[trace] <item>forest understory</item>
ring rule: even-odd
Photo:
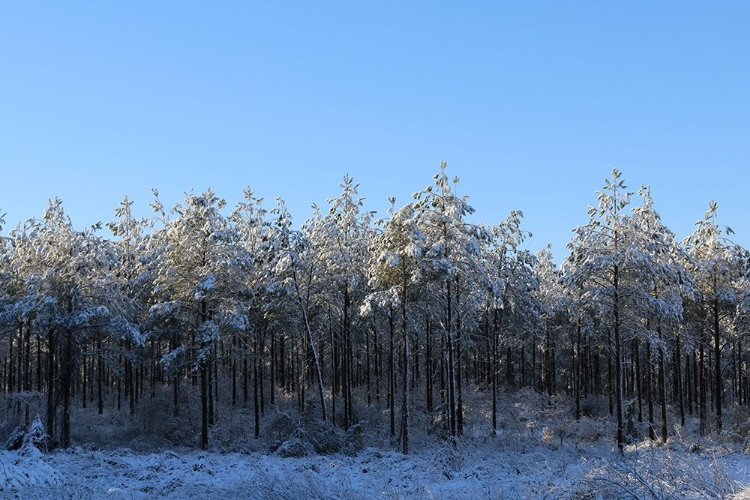
[[[141,403],[136,415],[116,408],[116,397],[109,400],[104,414],[78,405],[72,413],[76,423],[72,448],[44,451],[26,442],[16,451],[4,451],[0,457],[0,498],[114,498],[119,499],[176,498],[242,498],[275,499],[312,498],[444,498],[448,499],[545,498],[718,498],[750,499],[747,469],[750,464],[750,420],[745,408],[729,412],[724,431],[701,434],[697,419],[688,415],[685,426],[673,425],[667,444],[649,438],[648,422],[627,419],[627,444],[620,454],[613,432],[616,421],[608,412],[608,398],[596,397],[585,399],[585,416],[575,420],[574,400],[567,396],[550,397],[530,389],[500,392],[498,428],[495,434],[486,408],[487,392],[478,389],[468,392],[464,436],[454,439],[435,416],[417,412],[412,429],[412,454],[398,452],[399,439],[389,437],[388,411],[362,405],[359,420],[349,432],[315,418],[300,416],[294,398],[281,398],[261,416],[261,437],[254,438],[253,413],[250,408],[223,406],[210,436],[212,444],[207,451],[196,450],[200,439],[200,409],[198,393],[185,398],[185,410],[179,418],[163,412],[165,393]],[[10,435],[18,414],[5,403],[2,433]]]

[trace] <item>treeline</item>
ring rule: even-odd
[[[564,265],[557,268],[548,249],[533,255],[522,244],[530,234],[521,227],[522,213],[516,210],[495,227],[468,222],[472,210],[465,197],[457,197],[443,165],[432,183],[401,207],[393,203],[385,219],[377,220],[365,209],[352,179],[345,176],[340,193],[296,230],[282,199],[269,208],[250,189],[233,209],[212,192],[189,196],[167,213],[154,190],[153,218],[134,219],[129,199],[123,199],[113,222],[89,230],[76,231],[58,199],[51,202],[40,220],[32,219],[3,237],[0,249],[0,386],[15,417],[29,423],[30,407],[43,408],[46,427],[64,447],[71,446],[71,409],[75,403],[100,414],[116,409],[136,417],[142,400],[168,394],[165,411],[178,418],[184,409],[185,386],[196,387],[201,409],[200,447],[209,447],[209,429],[220,421],[222,407],[252,408],[254,435],[261,436],[261,416],[280,399],[295,400],[300,412],[347,429],[358,423],[361,409],[373,406],[388,414],[388,432],[407,454],[414,411],[427,415],[451,440],[463,435],[466,419],[488,419],[497,432],[500,390],[527,387],[549,395],[566,394],[575,402],[575,419],[585,413],[582,403],[592,396],[608,398],[620,448],[627,438],[626,413],[648,423],[651,439],[669,439],[669,418],[697,417],[702,433],[722,429],[724,409],[747,405],[750,397],[745,340],[750,292],[747,251],[728,239],[732,231],[717,224],[717,206],[713,202],[691,236],[681,243],[659,219],[647,188],[630,193],[615,169],[588,213],[590,221],[575,230]],[[483,407],[465,405],[467,391],[484,393]]]

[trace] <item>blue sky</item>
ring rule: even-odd
[[[690,233],[712,198],[718,200],[720,221],[736,230],[735,240],[750,248],[750,203],[746,194],[750,167],[750,2],[398,2],[31,2],[4,2],[0,15],[0,211],[7,213],[5,232],[21,220],[41,215],[48,199],[59,196],[76,226],[111,220],[124,194],[135,200],[136,214],[148,216],[152,188],[158,188],[167,207],[182,199],[186,191],[211,188],[233,205],[249,184],[272,205],[274,196],[283,196],[298,223],[311,215],[310,204],[337,195],[343,174],[353,175],[368,208],[384,215],[391,194],[404,204],[411,193],[430,185],[442,159],[448,162],[448,174],[461,177],[460,190],[477,210],[474,220],[491,224],[503,220],[512,209],[523,209],[533,251],[551,241],[556,260],[563,258],[572,227],[586,223],[586,211],[613,168],[621,169],[629,186],[651,185],[657,211],[680,239]]]

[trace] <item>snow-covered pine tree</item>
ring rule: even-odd
[[[269,286],[268,290],[280,298],[275,307],[289,306],[290,316],[297,316],[302,343],[300,355],[301,365],[298,372],[299,408],[302,413],[306,412],[305,390],[306,382],[305,378],[308,371],[308,351],[311,355],[314,370],[322,420],[327,421],[328,416],[322,367],[319,354],[318,341],[314,333],[313,316],[321,298],[318,288],[320,282],[315,280],[321,267],[318,257],[311,249],[310,241],[304,232],[292,229],[292,218],[283,200],[277,197],[277,206],[270,212],[275,218],[275,235],[277,259],[274,269],[274,281]],[[317,224],[316,220],[321,217],[318,209],[311,220],[307,222],[306,226]]]
[[[51,200],[41,220],[30,220],[21,228],[13,232],[19,274],[23,279],[25,310],[36,333],[46,332],[48,349],[47,368],[47,428],[50,433],[54,432],[59,402],[61,417],[59,438],[61,446],[68,447],[71,443],[71,423],[70,410],[74,379],[80,359],[81,348],[91,331],[110,328],[113,322],[124,321],[116,309],[122,298],[111,290],[113,259],[107,245],[91,231],[76,231],[63,209],[62,200]]]
[[[212,412],[211,383],[213,352],[216,343],[220,338],[220,326],[228,285],[232,280],[230,264],[232,260],[232,237],[225,218],[221,212],[225,205],[224,199],[217,197],[210,189],[200,195],[188,194],[183,204],[176,205],[172,211],[176,216],[156,232],[154,244],[156,272],[154,294],[155,302],[148,311],[153,322],[175,322],[178,328],[173,330],[172,349],[162,360],[170,369],[177,385],[184,366],[200,376],[201,421],[200,448],[208,448],[208,430],[213,418]]]
[[[340,187],[342,191],[338,197],[327,200],[330,207],[328,213],[307,228],[313,252],[317,253],[321,268],[322,290],[329,290],[332,296],[329,302],[337,318],[337,327],[329,324],[329,331],[341,332],[331,339],[331,356],[333,367],[332,401],[333,411],[332,418],[335,423],[335,394],[339,386],[343,397],[343,425],[346,430],[354,423],[353,383],[354,373],[354,340],[357,316],[352,312],[358,310],[367,291],[367,260],[372,239],[371,212],[362,212],[363,199],[358,198],[358,186],[351,177],[345,176]]]
[[[539,283],[535,296],[538,302],[544,334],[543,347],[543,372],[542,379],[544,388],[549,396],[555,395],[557,387],[557,365],[558,347],[562,345],[564,335],[568,332],[570,324],[569,307],[569,298],[560,282],[561,272],[554,262],[550,244],[547,247],[537,252],[534,267],[536,277]]]
[[[144,233],[149,221],[134,217],[132,210],[133,203],[126,195],[115,211],[116,220],[106,224],[115,239],[108,246],[112,263],[110,278],[106,285],[112,298],[110,310],[118,312],[111,322],[108,333],[114,343],[111,349],[121,350],[124,363],[123,377],[125,392],[128,398],[130,414],[134,414],[138,395],[136,369],[142,363],[138,355],[133,352],[133,348],[142,346],[146,340],[142,332],[145,328],[149,300],[152,289],[153,276],[146,260],[140,258],[145,249]],[[97,394],[99,414],[103,413],[103,359],[104,351],[100,334],[92,351],[98,354]],[[118,394],[121,389],[122,383],[118,387]]]
[[[638,262],[639,281],[646,286],[638,290],[643,294],[635,300],[647,314],[643,333],[648,347],[647,352],[656,351],[656,360],[646,359],[650,370],[655,363],[658,368],[657,381],[660,410],[660,433],[662,441],[666,444],[668,433],[666,399],[666,360],[669,355],[667,332],[674,333],[675,343],[679,338],[679,323],[682,318],[683,309],[682,298],[684,292],[691,290],[690,279],[683,267],[682,249],[676,243],[674,234],[662,223],[659,214],[654,210],[650,189],[642,186],[639,192],[644,204],[633,208],[631,219],[634,229],[635,243],[631,250],[632,259]],[[654,422],[652,406],[649,403],[649,423],[653,426]],[[651,375],[647,386],[650,401],[650,385]]]
[[[582,289],[582,299],[594,309],[606,328],[613,333],[613,348],[610,354],[614,359],[614,383],[613,392],[617,426],[616,441],[621,452],[624,448],[622,366],[623,333],[622,328],[627,315],[624,305],[626,297],[632,295],[630,288],[638,283],[628,279],[628,274],[640,263],[632,261],[633,235],[632,226],[624,211],[629,204],[632,193],[628,191],[620,171],[614,168],[610,178],[606,179],[603,191],[598,192],[598,207],[589,207],[589,223],[575,229],[575,236],[568,246],[571,252],[564,264],[564,280],[569,289]]]
[[[703,321],[701,332],[707,331],[711,333],[710,341],[713,349],[714,374],[713,378],[716,415],[716,425],[719,430],[723,428],[724,358],[725,331],[729,328],[738,303],[741,291],[736,288],[747,268],[748,252],[730,239],[733,232],[729,227],[718,224],[718,203],[711,201],[703,219],[699,220],[693,233],[683,241],[689,255],[688,270],[692,276],[700,313]],[[701,419],[701,431],[706,432],[706,387],[704,345],[709,345],[709,339],[702,339],[700,346],[700,382],[701,386],[699,407]]]
[[[263,206],[263,199],[256,197],[252,189],[246,188],[242,202],[238,203],[230,218],[235,239],[233,255],[233,261],[229,264],[234,283],[234,290],[227,298],[229,307],[227,313],[229,320],[227,326],[231,332],[230,356],[231,360],[231,404],[235,408],[238,398],[238,379],[242,379],[243,405],[247,405],[249,398],[249,380],[252,376],[254,422],[254,434],[256,438],[260,436],[260,423],[264,400],[262,396],[263,369],[266,329],[274,315],[275,309],[268,307],[272,300],[266,288],[274,281],[273,272],[278,257],[275,251],[278,242],[271,221],[267,219],[267,211]],[[272,331],[270,359],[270,404],[275,403],[275,358],[276,334]]]
[[[465,218],[475,211],[468,203],[468,197],[455,194],[459,181],[458,177],[454,178],[452,184],[446,173],[447,164],[441,161],[440,172],[434,175],[434,184],[414,194],[414,215],[418,229],[424,236],[422,257],[420,263],[431,285],[427,290],[441,311],[436,319],[445,336],[447,395],[447,419],[451,436],[455,437],[463,433],[464,414],[463,407],[463,349],[466,342],[465,333],[477,319],[484,305],[483,293],[486,289],[487,271],[481,268],[480,249],[489,236],[481,226],[469,223]]]
[[[538,321],[540,308],[535,292],[539,286],[534,267],[534,257],[520,247],[530,233],[521,228],[523,213],[517,210],[511,212],[506,219],[489,229],[490,238],[482,248],[481,260],[486,268],[484,281],[486,292],[485,297],[487,312],[492,327],[491,336],[491,361],[490,365],[492,393],[492,416],[493,432],[497,431],[498,408],[497,403],[498,380],[500,369],[501,348],[505,349],[506,384],[514,386],[513,360],[515,347],[523,345],[523,332],[528,331],[528,326]],[[510,322],[515,322],[518,328],[510,328]]]
[[[367,303],[376,303],[389,310],[390,341],[389,354],[389,392],[391,423],[391,435],[394,433],[395,399],[395,347],[394,343],[396,311],[400,320],[402,361],[401,405],[401,451],[406,455],[409,451],[410,391],[410,373],[411,367],[409,316],[411,302],[423,279],[420,263],[423,253],[424,236],[417,225],[414,204],[408,203],[399,209],[394,209],[395,199],[391,198],[390,218],[383,223],[383,231],[375,240],[370,283],[373,289],[371,296],[367,298]]]

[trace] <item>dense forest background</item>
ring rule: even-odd
[[[526,249],[520,210],[493,227],[470,222],[468,198],[455,196],[457,179],[450,179],[443,163],[433,183],[377,221],[365,208],[353,179],[345,176],[340,193],[297,229],[281,198],[270,207],[249,188],[233,209],[209,189],[166,211],[154,190],[153,218],[134,219],[129,199],[123,199],[114,221],[82,231],[75,229],[60,200],[51,201],[42,219],[30,219],[0,240],[0,382],[3,429],[7,435],[17,424],[29,425],[37,414],[56,444],[67,448],[89,433],[92,417],[112,415],[146,438],[207,448],[219,440],[232,440],[232,429],[251,429],[252,437],[289,437],[298,418],[353,435],[376,419],[395,447],[408,454],[415,429],[457,442],[469,424],[483,421],[489,434],[497,433],[504,392],[525,390],[528,405],[548,406],[563,397],[570,419],[581,419],[603,407],[611,422],[611,434],[620,448],[640,430],[656,441],[667,442],[676,425],[694,419],[699,433],[721,432],[731,414],[747,415],[750,387],[746,341],[750,306],[749,253],[731,240],[732,230],[717,223],[717,203],[711,202],[692,235],[681,242],[662,224],[647,187],[631,192],[615,169],[588,210],[588,222],[575,229],[561,267],[556,265],[549,249],[533,254]]]

